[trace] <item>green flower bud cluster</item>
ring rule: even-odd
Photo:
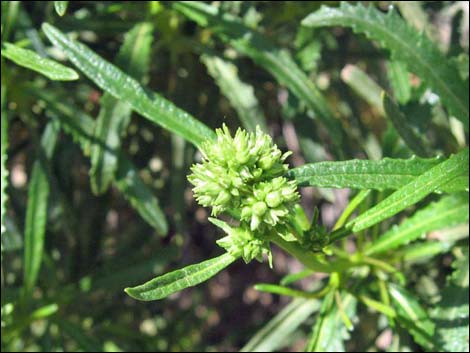
[[[226,223],[216,219],[210,218],[210,221],[224,230],[228,235],[218,240],[217,239],[217,244],[223,248],[229,253],[234,256],[241,256],[246,263],[249,263],[251,260],[256,259],[261,262],[264,254],[268,254],[270,265],[272,262],[272,257],[268,241],[256,236],[246,225],[241,225],[238,227],[231,227]]]
[[[258,127],[255,133],[251,133],[238,129],[234,137],[232,137],[226,125],[221,128],[216,130],[217,137],[216,141],[207,141],[202,146],[203,159],[201,163],[194,165],[191,169],[193,173],[187,178],[194,186],[193,190],[198,203],[206,207],[212,207],[212,215],[216,216],[220,213],[229,210],[241,210],[241,221],[246,222],[251,230],[259,230],[265,226],[271,227],[284,222],[293,205],[299,198],[295,182],[286,180],[282,175],[288,170],[288,165],[283,163],[291,152],[283,154],[273,142],[270,136],[266,134]]]
[[[270,226],[274,226],[284,220],[291,210],[293,202],[297,201],[299,197],[296,189],[296,185],[295,181],[288,181],[283,177],[278,177],[269,181],[256,184],[253,188],[253,194],[247,198],[241,212],[241,221],[249,221],[251,230],[257,230],[263,222]]]

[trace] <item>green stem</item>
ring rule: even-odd
[[[261,283],[254,286],[256,290],[265,292],[287,296],[303,298],[310,299],[316,299],[320,298],[324,296],[329,292],[330,288],[328,285],[321,289],[315,292],[306,292],[282,286],[270,284]]]
[[[329,263],[321,261],[320,260],[317,255],[313,253],[302,248],[299,243],[295,242],[288,242],[278,236],[272,238],[272,240],[275,244],[290,254],[298,260],[308,268],[316,272],[320,272],[329,273],[334,271]]]
[[[340,272],[345,270],[353,265],[351,261],[347,260],[339,259],[332,263],[326,261],[321,258],[322,254],[313,252],[309,250],[305,249],[297,242],[289,242],[285,240],[278,236],[275,236],[270,239],[278,246],[290,254],[298,260],[308,268],[316,272],[330,273],[333,272]]]

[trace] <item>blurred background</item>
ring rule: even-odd
[[[246,265],[240,260],[209,281],[160,301],[138,303],[123,292],[124,288],[142,283],[162,273],[221,254],[223,250],[214,243],[220,236],[219,230],[208,222],[209,211],[195,204],[187,178],[190,166],[201,157],[192,145],[134,113],[119,143],[146,188],[144,196],[157,199],[168,226],[166,232],[141,215],[142,211],[126,198],[123,186],[114,185],[97,196],[90,184],[90,149],[64,130],[59,133],[54,153],[48,164],[50,191],[42,262],[36,283],[28,301],[20,301],[24,267],[24,232],[30,178],[40,139],[47,123],[59,114],[74,119],[84,115],[96,120],[103,92],[83,75],[75,82],[51,82],[36,73],[2,60],[2,106],[9,123],[8,172],[6,231],[2,236],[2,351],[235,351],[242,347],[292,300],[254,290],[253,285],[259,282],[277,283],[284,275],[302,270],[302,265],[274,247],[274,268],[256,261]],[[317,161],[359,158],[409,157],[410,153],[394,136],[377,100],[381,89],[389,90],[394,85],[388,53],[363,36],[344,28],[309,29],[300,27],[301,20],[323,5],[338,6],[339,2],[281,1],[217,1],[212,4],[241,19],[244,25],[259,32],[277,47],[289,52],[296,63],[325,96],[347,130],[341,153],[337,151],[327,129],[311,118],[311,111],[268,72],[203,28],[172,9],[171,2],[145,1],[69,1],[65,16],[57,16],[52,1],[2,1],[2,40],[24,44],[59,61],[65,56],[50,44],[40,29],[43,22],[48,22],[73,36],[110,62],[114,62],[127,32],[141,22],[150,24],[149,55],[141,82],[212,128],[227,124],[233,133],[238,126],[250,127],[249,117],[256,117],[283,151],[294,151],[288,161],[291,167]],[[381,2],[364,2],[385,11],[392,7],[412,25],[425,32],[451,57],[463,50],[468,54],[468,3],[445,1],[395,3]],[[462,141],[439,128],[443,113],[442,107],[425,94],[418,78],[410,73],[407,88],[398,99],[408,114],[415,116],[415,128],[445,155],[456,151]],[[331,228],[349,200],[350,190],[303,188],[302,201],[309,217],[318,206],[322,224]],[[347,347],[350,351],[387,349],[387,344],[376,340],[373,315],[361,321]],[[313,321],[312,317],[306,321],[278,348],[292,351],[303,349]],[[298,288],[307,288],[320,279],[320,274],[301,281]],[[468,55],[455,58],[468,74]],[[4,84],[8,86],[4,104]]]

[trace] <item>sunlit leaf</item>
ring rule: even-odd
[[[50,59],[44,58],[33,51],[28,49],[24,49],[12,44],[4,42],[2,44],[1,55],[16,63],[18,65],[37,72],[47,77],[52,80],[65,81],[75,80],[79,78],[78,74],[74,70],[69,68]]]
[[[161,299],[181,290],[201,283],[212,277],[238,259],[227,252],[221,256],[179,269],[155,278],[139,286],[124,289],[127,294],[137,300],[148,301]]]

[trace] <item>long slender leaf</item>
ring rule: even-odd
[[[214,138],[215,134],[210,128],[156,93],[150,92],[143,87],[134,79],[124,73],[119,69],[99,56],[83,44],[69,38],[58,29],[44,22],[43,30],[52,43],[63,50],[71,61],[87,76],[100,87],[117,98],[130,104],[134,110],[151,121],[170,131],[178,134],[198,147],[205,140]]]
[[[352,227],[353,233],[362,230],[382,221],[387,218],[390,217],[421,200],[428,195],[455,178],[462,175],[468,175],[469,167],[469,151],[467,148],[443,162],[432,168],[398,190],[381,202],[358,217],[345,226]]]
[[[413,181],[420,175],[443,162],[442,158],[423,159],[414,157],[410,159],[395,159],[385,158],[379,161],[365,160],[354,160],[334,162],[322,162],[307,164],[290,170],[287,174],[288,177],[297,181],[300,186],[309,186],[322,187],[385,190],[390,189],[398,189]],[[453,180],[449,184],[438,187],[438,191],[450,192],[468,190],[468,176],[462,175]]]
[[[68,5],[68,1],[54,1],[54,7],[56,12],[59,16],[63,16],[65,13],[67,9]]]
[[[444,197],[440,200],[431,204],[424,208],[416,212],[413,216],[408,218],[398,226],[394,227],[376,240],[366,249],[365,254],[370,255],[375,254],[396,248],[407,244],[412,241],[416,240],[428,232],[449,227],[469,221],[469,216],[468,193],[462,194],[454,194]]]
[[[414,131],[413,127],[401,111],[397,104],[393,101],[389,95],[384,92],[383,91],[382,96],[383,108],[387,116],[393,124],[395,128],[398,132],[401,137],[408,147],[419,156],[424,157],[428,156],[423,139]]]
[[[445,106],[449,109],[450,113],[460,120],[468,131],[469,110],[468,83],[463,82],[454,66],[450,64],[436,46],[424,35],[418,32],[399,17],[395,11],[390,11],[386,16],[373,6],[351,5],[343,1],[340,8],[323,7],[318,11],[309,15],[302,21],[302,25],[311,27],[336,26],[351,27],[356,33],[363,33],[371,39],[377,41],[379,45],[390,50],[393,59],[406,63],[409,70],[416,74],[432,88],[440,97]]]
[[[159,204],[158,200],[153,194],[153,193],[140,177],[136,168],[123,154],[120,154],[118,162],[118,169],[116,173],[116,177],[115,186],[120,190],[123,195],[139,213],[145,221],[155,228],[159,234],[164,235],[168,233],[168,224],[164,214]]]
[[[182,269],[177,270],[155,278],[139,286],[125,289],[127,294],[137,300],[148,301],[161,299],[181,290],[201,283],[212,277],[235,261],[238,258],[226,253],[215,258],[204,261],[200,263],[188,266]]]
[[[409,74],[405,64],[399,61],[391,61],[387,62],[387,73],[390,84],[393,90],[394,97],[400,104],[404,104],[408,103],[411,98],[411,83],[409,78]]]
[[[370,105],[374,107],[382,114],[383,114],[381,95],[382,89],[370,76],[357,66],[349,64],[342,69],[341,73],[341,77],[344,82],[348,85],[362,98],[367,101]]]
[[[313,331],[305,351],[312,352],[345,352],[344,342],[343,341],[350,337],[348,333],[341,317],[340,310],[334,302],[335,292],[333,289],[325,298],[323,302],[319,317],[317,319],[313,328]],[[356,310],[357,301],[351,294],[343,294],[341,300],[344,312],[348,317],[352,317]]]
[[[429,318],[427,313],[414,296],[403,288],[395,284],[391,283],[388,287],[392,302],[397,315],[396,318],[399,324],[406,329],[407,329],[417,343],[428,349],[434,346],[434,336],[435,326]]]
[[[281,285],[277,285],[265,283],[259,283],[254,286],[256,290],[280,295],[300,298],[304,298],[309,299],[318,298],[321,296],[316,293],[312,293],[294,289]]]
[[[122,192],[124,197],[128,200],[146,222],[156,229],[159,234],[163,235],[167,233],[168,229],[168,225],[164,214],[159,205],[158,199],[153,195],[153,191],[142,181],[136,168],[132,163],[125,155],[121,153],[118,158],[118,167],[115,186]],[[78,108],[59,101],[59,98],[47,92],[34,88],[29,87],[29,90],[32,94],[45,101],[47,105],[47,109],[59,120],[62,128],[73,137],[76,142],[80,144],[85,154],[91,144],[96,142],[93,136],[94,123],[93,119]]]
[[[312,82],[298,66],[288,52],[277,47],[266,37],[244,25],[240,19],[227,13],[219,12],[219,9],[201,2],[193,1],[181,1],[173,3],[173,8],[205,27],[209,27],[218,35],[241,53],[249,57],[273,75],[280,83],[285,85],[314,112],[327,128],[335,144],[339,146],[343,136],[341,124],[329,106],[325,98]]]
[[[47,77],[52,80],[66,81],[79,79],[78,75],[74,70],[52,60],[43,57],[31,50],[21,48],[13,44],[4,42],[1,49],[1,55],[16,63],[18,65],[35,71]]]
[[[262,110],[254,93],[253,87],[240,80],[237,67],[233,64],[213,55],[205,54],[200,57],[202,61],[206,66],[208,71],[229,101],[237,112],[242,124],[244,128],[250,131],[255,131],[258,124],[263,131],[267,132],[266,121]]]
[[[434,256],[448,252],[458,240],[468,238],[469,233],[468,223],[451,228],[438,231],[439,236],[438,240],[420,242],[401,248],[399,252],[396,254],[398,258],[403,259],[403,261],[412,263],[417,262],[427,261]]]
[[[301,299],[299,298],[294,300],[258,331],[249,341],[246,345],[241,348],[240,352],[271,352],[279,349],[286,345],[286,341],[293,332],[311,315],[320,308],[320,303],[318,300],[306,299]]]
[[[42,261],[47,215],[49,191],[49,185],[46,161],[51,159],[55,146],[58,134],[58,123],[51,122],[46,127],[41,140],[41,146],[42,150],[38,158],[34,163],[28,190],[28,197],[25,226],[24,257],[24,296],[29,296],[31,291],[36,283]]]
[[[454,272],[448,277],[448,282],[441,294],[441,299],[437,306],[431,313],[432,318],[436,325],[436,331],[439,351],[454,352],[469,352],[469,264],[468,247],[465,252],[453,262]]]
[[[5,218],[7,197],[6,190],[8,183],[8,170],[6,165],[8,156],[7,157],[8,139],[8,117],[6,113],[6,89],[2,81],[1,90],[1,127],[0,131],[1,135],[0,156],[1,169],[0,176],[0,218],[0,224],[1,228],[0,235],[3,235],[5,229],[4,216]]]
[[[96,194],[100,194],[106,191],[113,179],[117,168],[118,160],[118,153],[121,143],[121,135],[125,132],[130,121],[132,108],[127,102],[116,99],[110,93],[105,93],[101,99],[101,109],[95,124],[94,135],[97,141],[101,141],[105,145],[98,143],[92,145],[91,152],[91,168],[90,173],[92,190]],[[126,34],[125,40],[116,59],[117,65],[122,68],[125,68],[129,75],[136,79],[137,81],[141,81],[148,70],[151,46],[152,42],[152,25],[148,23],[138,23],[131,31]]]

